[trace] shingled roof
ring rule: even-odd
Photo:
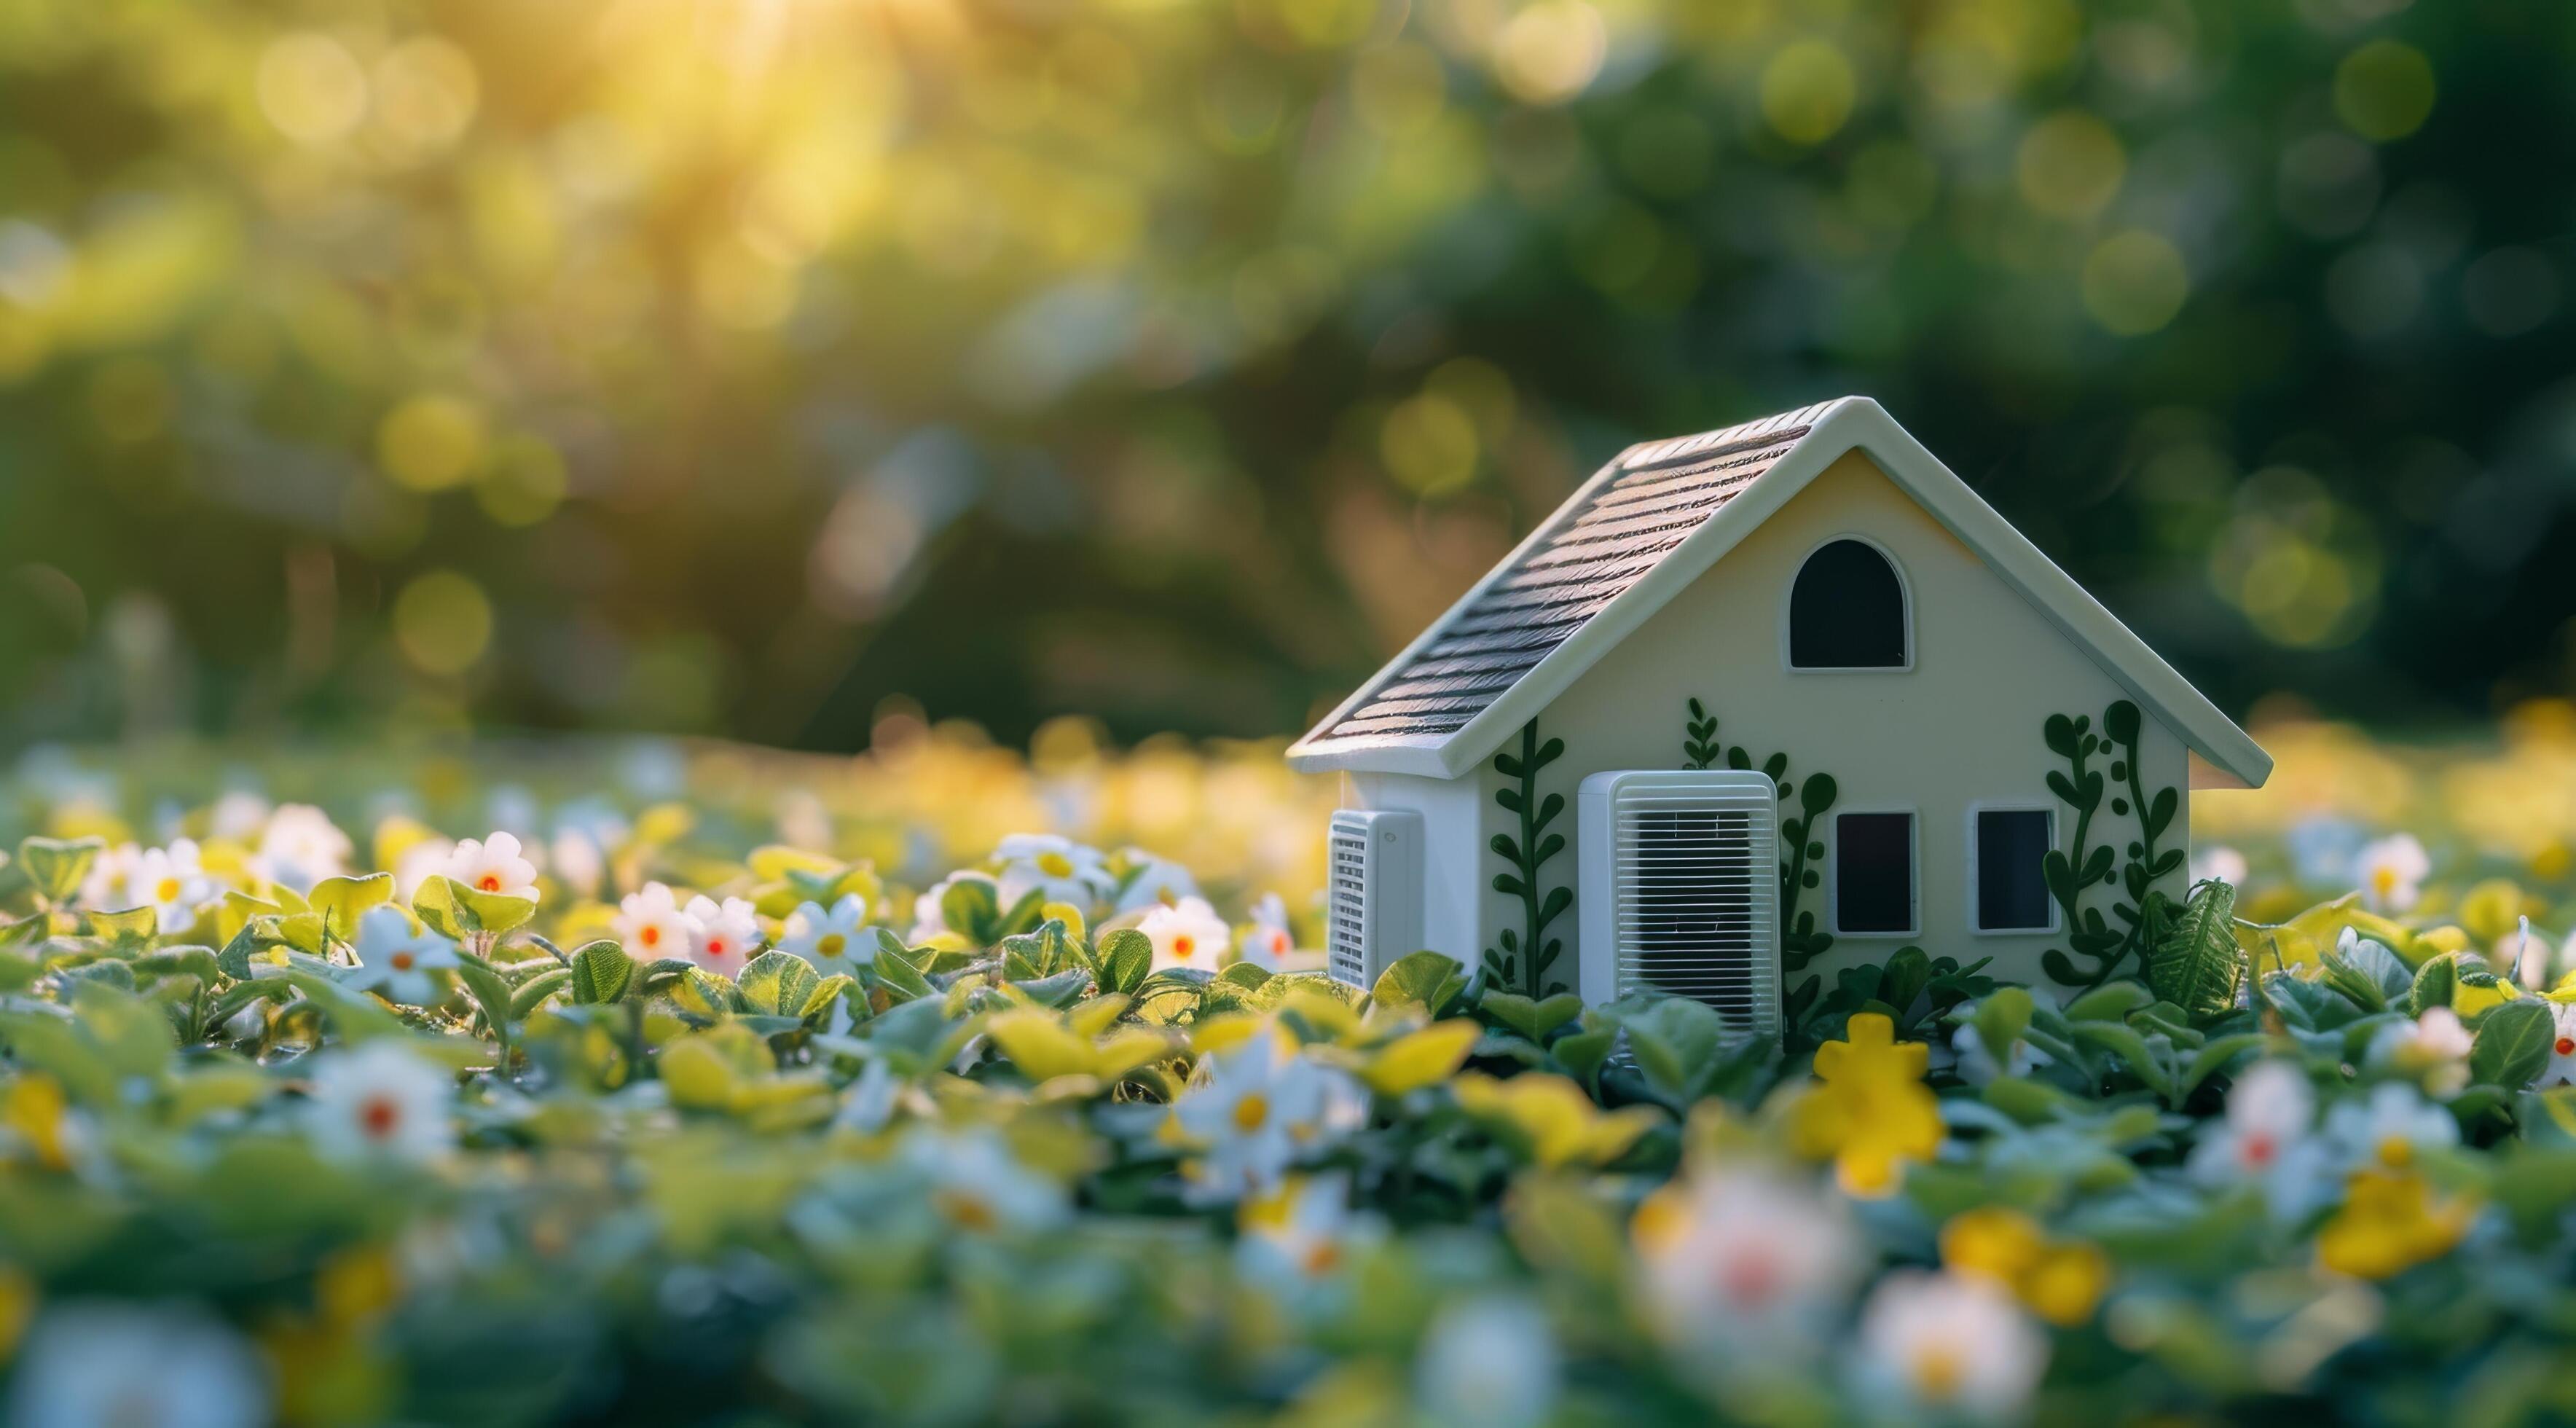
[[[1454,777],[1481,761],[1611,647],[1842,454],[1858,447],[2212,765],[2252,786],[2267,778],[2272,760],[2249,737],[1872,402],[1851,396],[1704,433],[1632,446],[1595,474],[1448,612],[1288,752],[1300,770],[1358,769]]]
[[[1707,520],[1809,433],[1816,406],[1701,435],[1632,448],[1575,493],[1539,531],[1434,627],[1438,638],[1399,657],[1315,737],[1445,734],[1462,728],[1659,563]]]

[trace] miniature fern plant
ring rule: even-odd
[[[1535,1000],[1551,991],[1550,973],[1562,950],[1562,941],[1545,937],[1546,929],[1572,904],[1573,890],[1561,885],[1541,892],[1541,867],[1565,848],[1565,836],[1545,830],[1565,809],[1562,794],[1538,795],[1538,772],[1564,754],[1563,741],[1554,738],[1539,743],[1535,719],[1523,727],[1518,755],[1507,751],[1496,756],[1495,768],[1517,784],[1496,790],[1496,803],[1519,818],[1520,835],[1496,834],[1490,846],[1511,868],[1493,879],[1493,888],[1522,901],[1524,928],[1500,930],[1497,947],[1484,951],[1484,980],[1489,989],[1516,989]]]
[[[2248,959],[2235,936],[2233,888],[2215,878],[2196,885],[2145,961],[2148,986],[2160,999],[2177,1004],[2198,1021],[2233,1011]]]

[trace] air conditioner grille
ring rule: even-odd
[[[1723,1012],[1738,1030],[1766,1036],[1777,1035],[1776,900],[1769,883],[1777,878],[1775,806],[1768,796],[1701,789],[1622,789],[1614,811],[1617,881],[1614,963],[1621,990],[1650,987],[1703,1002]]]
[[[1362,820],[1335,817],[1330,826],[1328,856],[1328,891],[1327,968],[1329,975],[1349,985],[1365,986],[1365,947],[1368,924],[1368,824]]]

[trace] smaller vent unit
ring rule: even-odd
[[[1780,1036],[1779,822],[1777,787],[1757,770],[1609,771],[1586,778],[1579,788],[1580,885],[1580,994],[1595,1004],[1653,989],[1702,1002],[1724,1013],[1732,1030],[1770,1040]]]
[[[1412,811],[1345,810],[1336,812],[1329,823],[1327,969],[1332,978],[1364,991],[1372,987],[1385,966],[1423,946],[1421,910],[1423,851],[1422,818]]]

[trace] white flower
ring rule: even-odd
[[[143,852],[137,844],[129,842],[102,849],[95,856],[78,895],[82,906],[101,911],[122,911],[138,906],[141,900],[134,895],[134,872]]]
[[[2314,1110],[2314,1093],[2304,1072],[2288,1061],[2270,1060],[2255,1063],[2230,1088],[2225,1107],[2225,1119],[2196,1146],[2187,1164],[2192,1177],[2208,1185],[2250,1180],[2261,1187],[2276,1218],[2293,1221],[2323,1199],[2326,1152],[2310,1136]]]
[[[1415,1383],[1419,1403],[1431,1421],[1454,1428],[1528,1428],[1546,1420],[1555,1408],[1560,1386],[1559,1355],[1553,1330],[1543,1309],[1525,1298],[1470,1299],[1444,1310],[1427,1331],[1416,1360]]]
[[[46,1309],[16,1356],[17,1371],[8,1400],[8,1422],[56,1428],[252,1428],[271,1421],[271,1390],[262,1361],[242,1335],[198,1309],[187,1306],[71,1301]]]
[[[928,1200],[941,1217],[957,1229],[978,1234],[1024,1232],[1045,1229],[1063,1221],[1069,1212],[1063,1187],[1021,1164],[998,1133],[988,1129],[954,1131],[925,1129],[916,1132],[905,1147],[906,1160],[929,1181]]]
[[[1214,973],[1231,941],[1230,928],[1204,899],[1189,896],[1173,907],[1157,906],[1145,915],[1137,928],[1153,942],[1153,969],[1193,968]]]
[[[2540,1087],[2576,1084],[2576,1003],[2547,1002],[2553,1018],[2554,1032],[2549,1059],[2536,1083]]]
[[[1350,1209],[1348,1176],[1336,1174],[1287,1180],[1276,1193],[1245,1201],[1240,1216],[1242,1234],[1237,1245],[1237,1265],[1246,1278],[1290,1303],[1311,1304],[1325,1285],[1336,1282],[1360,1251],[1383,1237],[1377,1222],[1358,1216]]]
[[[457,845],[443,837],[423,836],[403,849],[395,858],[391,871],[394,875],[397,896],[406,903],[415,897],[420,886],[431,876],[444,874]]]
[[[891,1121],[902,1086],[883,1057],[872,1057],[859,1075],[845,1088],[834,1122],[835,1126],[865,1134],[871,1134],[882,1129]]]
[[[612,928],[624,948],[637,959],[647,962],[669,958],[694,957],[698,930],[694,919],[680,909],[670,888],[656,880],[622,899],[618,915],[612,921]]]
[[[458,843],[442,870],[447,877],[478,892],[534,901],[538,899],[535,864],[523,855],[520,840],[512,833],[495,831],[487,840],[464,839]]]
[[[127,874],[126,895],[132,905],[153,907],[159,931],[165,934],[183,932],[195,926],[199,907],[219,894],[218,886],[200,865],[198,845],[184,838],[173,841],[166,849],[147,849],[137,855]]]
[[[1982,1035],[1973,1024],[1962,1024],[1953,1032],[1952,1045],[1960,1077],[1972,1086],[1984,1087],[2000,1077],[2020,1077],[2038,1066],[2050,1064],[2053,1059],[2024,1039],[2016,1039],[2011,1043],[2008,1056],[2000,1062],[1984,1045]]]
[[[2431,1093],[2448,1098],[2466,1087],[2468,1074],[2465,1062],[2474,1041],[2471,1034],[2451,1007],[2429,1006],[2415,1021],[2390,1024],[2374,1035],[2363,1059],[2373,1066],[2392,1067],[2405,1074],[2420,1078]]]
[[[873,963],[877,942],[862,928],[867,910],[865,899],[856,893],[846,893],[827,911],[812,901],[802,903],[785,919],[778,945],[781,950],[805,960],[826,975],[848,971]]]
[[[2328,1109],[2324,1133],[2345,1170],[2369,1168],[2397,1171],[2410,1167],[2421,1152],[2456,1146],[2459,1134],[2454,1116],[2440,1105],[2427,1102],[2413,1086],[2403,1082],[2383,1082],[2371,1088],[2367,1098],[2342,1100]]]
[[[914,911],[915,922],[909,941],[916,945],[925,943],[938,936],[958,931],[949,927],[944,917],[943,902],[948,890],[961,882],[978,882],[994,888],[997,904],[999,900],[998,883],[990,875],[970,870],[957,870],[920,894],[915,900]]]
[[[2024,1408],[2047,1364],[2047,1339],[2002,1290],[1982,1279],[1916,1271],[1889,1276],[1872,1295],[1858,1326],[1864,1376],[1868,1382],[1919,1409],[1956,1412],[1992,1419],[2015,1416]]]
[[[570,890],[584,897],[596,897],[600,894],[607,869],[607,856],[600,843],[588,832],[577,829],[566,829],[556,834],[549,848],[549,860],[558,879]]]
[[[2248,863],[2243,854],[2231,847],[2214,845],[2204,849],[2195,849],[2190,858],[2188,877],[2194,884],[2215,878],[2239,889],[2243,886],[2249,873]]]
[[[207,818],[210,837],[237,842],[244,841],[259,832],[270,816],[270,804],[262,795],[248,790],[236,789],[223,793],[211,807]]]
[[[302,804],[279,806],[269,818],[253,863],[265,878],[306,894],[323,879],[345,874],[352,847],[349,838],[319,808]]]
[[[1264,895],[1251,909],[1252,921],[1243,929],[1240,941],[1240,959],[1273,972],[1281,971],[1296,951],[1294,937],[1288,925],[1285,903],[1277,893]]]
[[[736,977],[761,944],[761,933],[753,904],[741,898],[726,898],[721,904],[701,894],[692,898],[685,911],[696,931],[688,956],[704,969]]]
[[[2356,875],[2366,906],[2378,912],[2402,913],[2412,908],[2420,895],[2420,884],[2430,873],[2430,861],[2422,845],[2412,834],[2400,833],[2363,845],[2356,858]]]
[[[1034,890],[1042,893],[1042,901],[1066,903],[1087,910],[1114,884],[1098,851],[1056,834],[1013,834],[1002,839],[994,855],[1001,864],[998,875],[998,895],[1001,906],[1007,911]]]
[[[429,1006],[445,999],[447,989],[428,973],[434,970],[455,970],[460,964],[454,942],[434,932],[416,928],[401,908],[380,904],[361,915],[352,947],[360,967],[346,982],[355,989],[375,992],[400,1005]]]
[[[1803,1357],[1823,1341],[1824,1322],[1839,1311],[1860,1267],[1857,1240],[1839,1198],[1754,1168],[1699,1175],[1669,1184],[1641,1206],[1634,1223],[1643,1291],[1657,1322],[1690,1363],[1776,1364],[1786,1357]]]
[[[408,1049],[399,1037],[385,1037],[318,1057],[309,1109],[311,1133],[318,1149],[335,1158],[356,1160],[377,1157],[416,1163],[436,1159],[453,1145],[453,1131],[449,1115],[454,1092],[453,1075]]]
[[[1191,873],[1182,864],[1131,848],[1126,852],[1133,866],[1128,879],[1119,892],[1116,911],[1121,914],[1157,905],[1172,905],[1184,898],[1198,895],[1199,889]]]
[[[1172,1114],[1180,1135],[1203,1152],[1190,1167],[1195,1199],[1222,1201],[1274,1191],[1292,1164],[1327,1147],[1365,1119],[1366,1095],[1347,1075],[1305,1056],[1272,1029],[1264,1028],[1233,1049],[1205,1057],[1195,1083],[1175,1104]]]

